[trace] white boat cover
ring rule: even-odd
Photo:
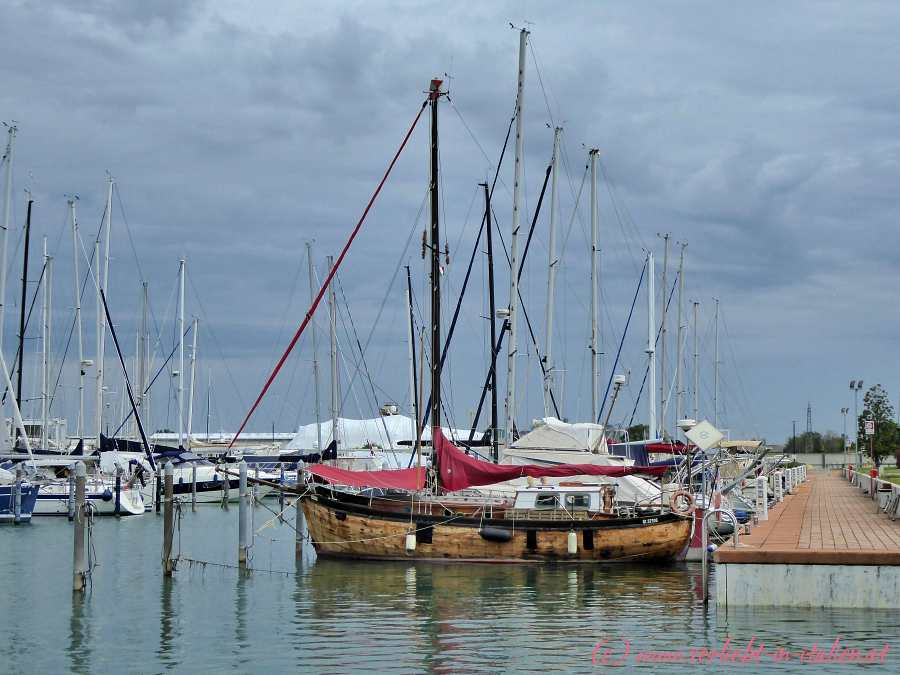
[[[338,434],[341,450],[355,448],[404,449],[410,450],[416,435],[414,419],[403,415],[389,415],[372,419],[358,419],[338,418]],[[318,443],[316,423],[300,426],[294,438],[281,448],[281,452],[317,450]],[[332,421],[329,419],[321,423],[321,434],[323,446],[327,446],[332,440]],[[442,427],[445,435],[453,439],[468,439],[468,430],[459,430]],[[422,440],[431,441],[431,426],[425,426]]]
[[[564,422],[554,417],[546,417],[536,421],[532,430],[522,436],[512,444],[512,448],[519,449],[547,449],[583,451],[602,454],[608,454],[605,437],[602,425],[590,423],[580,423],[572,424]]]

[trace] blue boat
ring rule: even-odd
[[[0,523],[25,523],[30,522],[37,499],[39,486],[22,480],[18,485],[14,483],[0,485]]]

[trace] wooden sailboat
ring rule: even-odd
[[[366,559],[409,559],[503,562],[546,560],[578,562],[644,561],[676,558],[688,543],[692,520],[657,505],[640,508],[634,505],[624,507],[616,503],[615,485],[601,480],[595,483],[530,484],[516,489],[515,496],[492,496],[490,492],[466,493],[468,487],[489,485],[524,476],[533,478],[587,475],[611,478],[640,472],[642,468],[578,464],[547,467],[496,465],[469,457],[441,435],[440,239],[438,185],[438,106],[441,95],[441,80],[433,80],[428,94],[431,113],[431,229],[429,247],[431,254],[431,420],[433,432],[432,467],[428,481],[423,467],[394,471],[353,472],[320,465],[307,468],[306,490],[300,497],[313,546],[320,555]]]

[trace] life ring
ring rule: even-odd
[[[670,499],[670,507],[673,512],[680,515],[689,515],[694,511],[695,507],[694,498],[692,494],[685,490],[679,490],[674,493]]]

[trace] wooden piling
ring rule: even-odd
[[[156,513],[160,513],[161,509],[161,497],[162,477],[159,468],[156,469],[154,480],[155,478],[155,509]]]
[[[195,512],[197,503],[197,467],[195,463],[192,466],[192,476],[191,499],[192,511]]]
[[[162,562],[164,576],[172,576],[174,569],[174,562],[172,558],[172,554],[174,527],[174,467],[171,460],[164,466],[165,495],[164,504],[164,530],[163,539]]]
[[[86,468],[84,462],[78,461],[75,466],[74,528],[73,583],[73,592],[83,592],[86,584],[86,576],[88,569],[86,563],[85,548],[86,510],[85,498],[86,486]]]
[[[15,481],[13,485],[13,520],[14,524],[19,524],[21,520],[22,492],[22,483],[24,479],[24,473],[19,465],[16,469],[15,476]]]
[[[249,511],[250,505],[247,474],[247,465],[246,461],[242,460],[239,465],[239,539],[238,562],[241,570],[246,570],[249,545]]]
[[[122,477],[122,467],[117,465],[116,467],[115,486],[115,493],[114,514],[118,516],[121,511],[121,499]]]
[[[68,496],[68,519],[70,522],[74,520],[76,505],[76,499],[75,495],[76,491],[76,479],[75,472],[70,469],[68,479],[68,485],[69,489]]]

